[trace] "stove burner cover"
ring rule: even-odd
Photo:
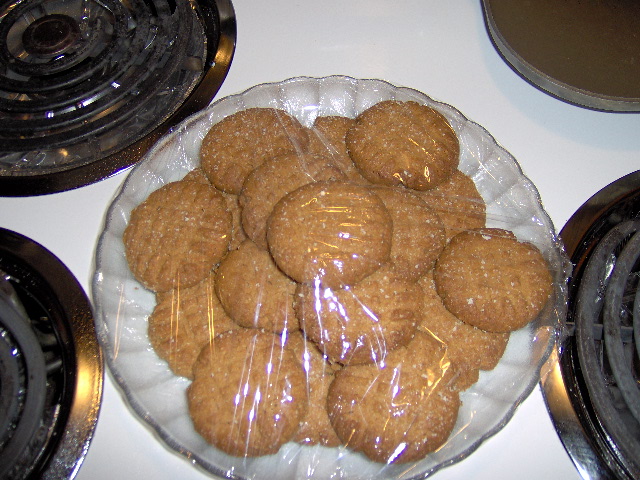
[[[102,393],[103,363],[95,332],[90,304],[84,292],[71,273],[49,252],[28,238],[0,228],[0,479],[19,480],[36,478],[61,480],[74,478],[88,449],[97,420]]]
[[[76,188],[105,178],[137,162],[158,139],[183,119],[208,105],[216,94],[228,71],[235,47],[235,16],[229,0],[30,0],[17,0],[13,2],[0,2],[0,196],[38,195]]]
[[[584,479],[640,479],[640,328],[640,170],[615,182],[596,194],[577,211],[560,233],[574,266],[574,271],[569,284],[569,304],[566,336],[556,357],[557,362],[543,384],[547,404],[561,439]]]
[[[32,55],[53,56],[58,55],[63,53],[77,41],[80,35],[80,29],[75,19],[67,15],[57,14],[53,14],[42,17],[30,24],[24,31],[22,40],[26,52]]]
[[[637,56],[640,51],[640,3],[636,0],[534,0],[483,0],[487,29],[498,52],[513,69],[528,81],[547,93],[573,104],[597,110],[640,112],[640,63]]]

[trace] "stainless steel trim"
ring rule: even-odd
[[[593,454],[594,448],[586,431],[583,427],[570,401],[562,371],[558,362],[558,348],[555,347],[548,363],[550,367],[549,374],[541,381],[544,392],[547,408],[553,417],[556,430],[566,450],[579,473],[584,480],[615,480],[616,478],[599,456]]]

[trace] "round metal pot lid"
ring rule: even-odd
[[[226,77],[235,50],[236,32],[235,13],[230,0],[199,0],[195,1],[151,0],[20,0],[0,6],[0,196],[32,196],[69,190],[102,180],[136,163],[159,138],[184,119],[210,103]]]
[[[635,0],[609,0],[597,1],[567,0],[560,2],[552,0],[483,0],[486,25],[495,47],[508,64],[524,78],[542,90],[569,103],[596,110],[626,112],[640,112],[640,20],[640,3]]]
[[[0,454],[3,458],[0,477],[13,479],[34,478],[63,480],[74,478],[84,459],[94,434],[102,398],[104,363],[95,330],[91,305],[83,289],[65,265],[49,251],[30,239],[12,231],[0,228],[0,388],[2,400],[0,404]]]

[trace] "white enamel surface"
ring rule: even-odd
[[[381,78],[398,85],[412,87],[456,107],[469,118],[486,128],[517,160],[527,177],[536,185],[546,211],[558,231],[585,200],[602,187],[640,167],[640,115],[611,114],[586,110],[553,99],[522,80],[502,61],[491,44],[483,22],[480,1],[409,0],[397,2],[378,0],[273,1],[234,0],[238,25],[238,46],[229,74],[217,98],[246,90],[250,86],[302,75],[320,77],[338,74],[361,78]],[[104,214],[127,175],[123,173],[100,183],[77,190],[44,197],[22,198],[0,198],[0,226],[28,235],[55,253],[71,270],[88,292],[92,276],[95,246],[103,226]],[[464,460],[438,472],[431,478],[489,480],[516,478],[520,480],[557,479],[578,480],[579,476],[565,453],[548,416],[540,391],[537,386],[507,425]],[[84,463],[76,478],[83,480],[135,479],[139,478],[201,480],[209,476],[163,446],[155,434],[133,415],[114,385],[113,377],[106,375],[103,403],[96,433]],[[318,478],[328,478],[325,463],[312,466]],[[307,458],[318,458],[310,451]]]

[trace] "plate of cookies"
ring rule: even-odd
[[[93,294],[98,334],[110,369],[134,414],[169,448],[215,476],[242,479],[277,478],[422,479],[472,453],[483,441],[500,431],[539,381],[541,368],[558,340],[566,310],[566,283],[570,265],[534,185],[523,174],[515,159],[484,129],[453,108],[418,91],[377,80],[334,76],[321,78],[302,77],[259,86],[222,99],[188,119],[160,141],[129,174],[110,207],[97,247]]]

